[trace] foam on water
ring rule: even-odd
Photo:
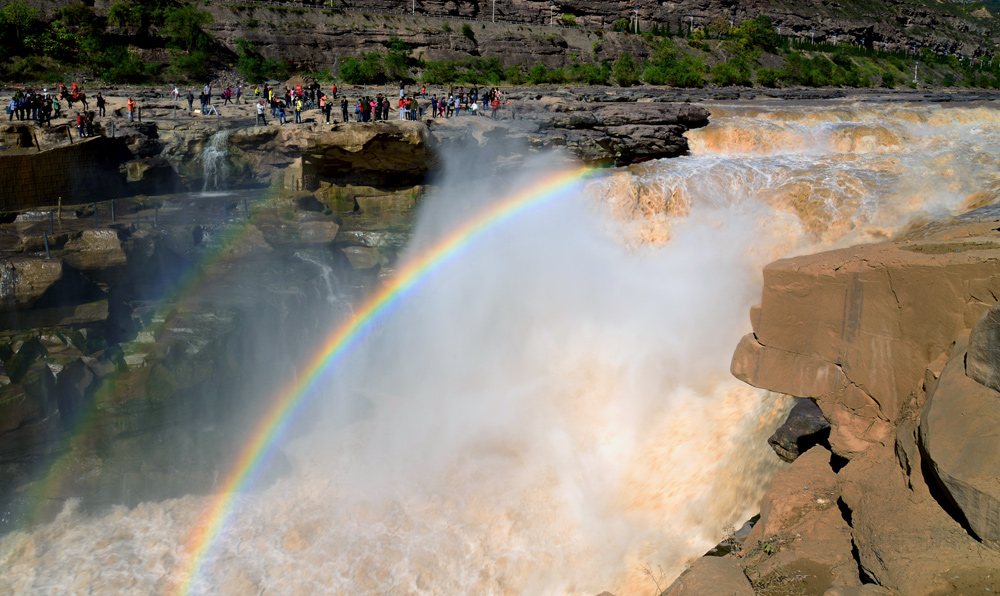
[[[747,310],[760,294],[760,267],[779,256],[890,236],[915,217],[930,217],[995,200],[1000,130],[993,106],[909,106],[842,103],[824,106],[717,105],[709,128],[691,132],[692,156],[652,162],[591,182],[579,200],[560,201],[493,233],[440,272],[395,313],[338,371],[312,415],[318,429],[285,445],[296,472],[266,489],[238,496],[238,511],[192,589],[197,594],[594,594],[650,594],[656,589],[646,569],[664,586],[692,560],[753,514],[767,480],[781,466],[765,442],[788,408],[784,400],[732,381],[727,365],[738,338],[749,329]],[[184,541],[208,500],[185,497],[88,518],[69,506],[53,523],[0,539],[0,590],[20,594],[155,594],[170,591],[183,567]],[[424,207],[414,246],[425,245],[468,216],[465,193],[448,195],[470,164],[460,160],[436,197]],[[526,183],[512,179],[499,195]]]

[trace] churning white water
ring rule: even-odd
[[[487,235],[429,278],[329,377],[310,414],[311,431],[285,445],[296,471],[269,488],[237,497],[237,512],[193,588],[196,594],[598,594],[652,594],[719,539],[725,530],[752,515],[766,482],[780,464],[764,442],[785,412],[784,400],[735,382],[727,370],[737,339],[749,329],[748,308],[760,294],[760,267],[778,256],[889,236],[912,221],[994,201],[997,189],[1000,112],[989,105],[913,106],[842,103],[822,106],[719,105],[708,128],[690,133],[692,156],[643,164],[590,181],[581,193],[548,201]],[[207,498],[186,497],[89,518],[69,508],[53,523],[0,539],[0,591],[29,594],[153,594],[168,591],[185,563],[183,545]],[[411,251],[418,251],[478,211],[482,203],[532,184],[536,171],[497,188],[469,186],[466,176],[481,156],[455,160],[435,196],[424,204]]]

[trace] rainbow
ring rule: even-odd
[[[234,513],[235,496],[243,489],[251,485],[254,473],[267,458],[295,418],[296,413],[314,391],[326,373],[385,315],[434,272],[490,230],[534,206],[561,195],[594,171],[583,168],[551,175],[527,190],[497,202],[426,249],[397,271],[393,278],[363,303],[352,316],[335,329],[323,343],[298,380],[277,396],[250,434],[250,439],[240,451],[229,476],[198,520],[186,544],[186,565],[180,573],[173,592],[179,596],[184,596],[190,593],[214,545]]]

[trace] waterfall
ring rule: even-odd
[[[330,265],[308,254],[301,252],[295,252],[294,256],[317,267],[320,273],[320,276],[323,281],[323,285],[326,292],[325,299],[329,304],[334,305],[338,303],[337,282],[333,269]]]
[[[228,142],[230,131],[222,130],[212,135],[202,152],[203,175],[204,179],[203,186],[203,191],[221,189],[229,175],[229,164],[227,158]]]
[[[291,475],[239,497],[189,593],[483,594],[577,596],[608,590],[620,596],[649,595],[757,511],[761,493],[780,464],[765,439],[785,414],[780,399],[736,382],[728,372],[734,347],[750,327],[749,309],[760,297],[760,268],[775,258],[890,237],[913,222],[1000,200],[1000,111],[990,104],[800,103],[795,102],[713,104],[711,125],[688,133],[691,155],[604,172],[576,196],[541,203],[483,234],[418,283],[325,374],[314,376],[311,408],[280,446],[294,464]],[[51,524],[0,537],[0,593],[49,594],[57,584],[63,592],[162,593],[188,561],[180,556],[198,519],[214,505],[214,497],[189,496],[98,515],[81,512],[73,500]],[[477,151],[450,157],[425,202],[401,268],[486,208],[488,195],[511,197],[535,187],[545,175],[495,177],[483,192],[468,192],[475,166],[496,163]],[[314,284],[336,308],[349,309],[349,294],[320,250],[296,255],[318,266]],[[203,154],[206,185],[223,177],[225,132],[212,137]],[[330,333],[321,319],[341,313],[303,313],[317,333]],[[557,168],[540,155],[531,158],[536,171]]]

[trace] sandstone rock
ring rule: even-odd
[[[355,269],[371,269],[378,266],[382,260],[380,253],[376,249],[360,246],[349,246],[341,249],[342,253],[346,256],[351,265]]]
[[[100,270],[123,266],[127,264],[127,257],[122,245],[118,231],[114,229],[101,228],[83,230],[78,237],[70,240],[64,248],[63,257],[67,264],[78,270]]]
[[[294,212],[289,220],[284,213],[279,211],[262,212],[255,216],[253,222],[268,244],[275,248],[282,247],[293,247],[320,244],[328,244],[335,240],[340,228],[339,220],[332,216],[324,216],[320,214],[308,212]]]
[[[896,596],[889,590],[883,587],[872,584],[867,584],[860,587],[846,586],[835,586],[824,592],[823,596]]]
[[[758,387],[815,399],[832,426],[830,442],[836,452],[851,458],[869,446],[888,439],[906,401],[919,392],[929,363],[950,346],[957,332],[964,326],[969,310],[979,313],[996,298],[980,288],[989,288],[997,275],[996,253],[977,227],[961,240],[966,250],[948,250],[949,239],[930,232],[919,240],[862,246],[777,261],[765,267],[761,308],[754,311],[755,332],[744,338],[734,356],[732,371],[737,377]],[[976,242],[984,243],[982,250],[967,250]],[[934,251],[921,249],[934,242]]]
[[[738,378],[756,386],[798,397],[813,397],[830,425],[829,444],[837,455],[849,458],[861,453],[869,446],[880,442],[890,434],[892,428],[882,415],[875,400],[847,379],[840,367],[816,357],[799,354],[776,348],[762,346],[751,333],[742,339],[735,352],[730,371]]]
[[[848,463],[838,474],[842,497],[850,512],[852,535],[863,570],[879,584],[897,593],[909,596],[928,596],[954,593],[965,577],[983,576],[1000,568],[1000,554],[986,547],[971,536],[947,514],[925,489],[909,489],[889,447],[873,447],[864,454]]]
[[[763,584],[776,581],[791,584],[800,583],[807,593],[816,593],[836,585],[860,585],[857,566],[853,557],[850,530],[837,505],[839,490],[837,479],[830,465],[831,452],[820,446],[815,446],[796,459],[791,466],[776,475],[762,501],[760,519],[751,531],[745,543],[743,564],[752,582]],[[755,546],[767,542],[771,553]]]
[[[920,421],[920,441],[937,477],[976,536],[996,548],[1000,549],[1000,460],[997,456],[1000,451],[1000,438],[995,431],[1000,425],[1000,393],[977,382],[965,374],[963,365],[972,359],[966,357],[966,346],[971,346],[971,340],[960,337],[932,395],[929,396]]]
[[[62,279],[64,273],[63,268],[63,261],[58,259],[46,259],[42,257],[10,257],[0,261],[0,307],[4,310],[16,310],[29,308],[36,302],[54,285]]]
[[[798,398],[796,402],[785,421],[767,441],[782,460],[789,462],[794,461],[799,455],[818,443],[828,440],[830,428],[830,424],[823,416],[822,412],[815,402],[809,399]]]
[[[965,364],[967,375],[987,387],[1000,391],[1000,304],[994,304],[977,322],[973,327],[968,343],[968,354]]]
[[[376,214],[388,211],[395,211],[408,210],[413,208],[415,204],[414,196],[405,194],[390,194],[392,195],[370,196],[357,196],[356,201],[361,212],[367,214]]]
[[[754,591],[739,565],[734,559],[715,557],[704,557],[697,560],[664,591],[664,596],[712,596],[723,594],[730,596],[754,596]]]

